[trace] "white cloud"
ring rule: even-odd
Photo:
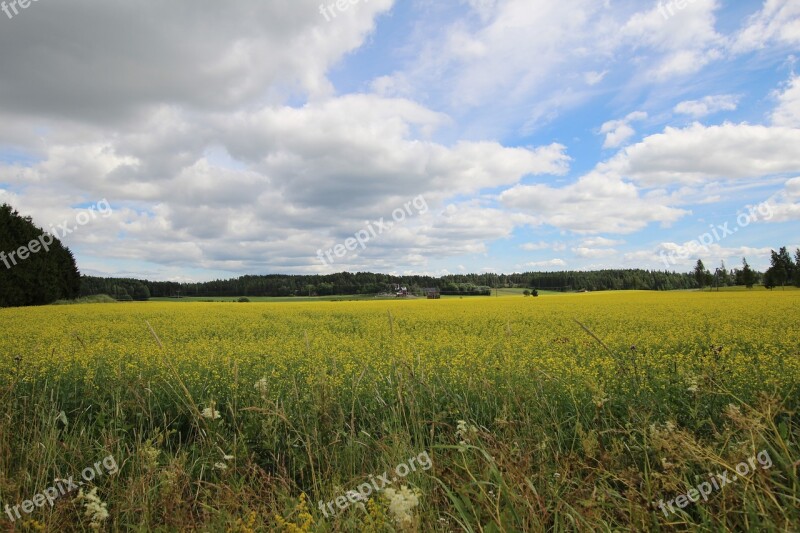
[[[540,241],[536,243],[526,243],[520,246],[520,248],[527,251],[531,251],[552,250],[557,252],[566,250],[567,245],[562,242],[556,241],[545,242],[547,241]]]
[[[793,127],[800,128],[800,76],[795,74],[788,82],[784,91],[777,95],[778,102],[778,106],[774,111],[771,117],[772,123],[777,126]]]
[[[620,30],[621,42],[648,49],[661,54],[654,59],[648,74],[661,81],[667,80],[675,76],[685,76],[697,72],[709,63],[721,57],[725,39],[715,29],[716,21],[715,12],[722,6],[718,0],[698,0],[688,4],[672,16],[665,19],[658,3],[649,10],[634,14]]]
[[[597,237],[589,238],[581,240],[581,246],[586,247],[610,247],[625,244],[625,240],[615,240],[602,237]]]
[[[786,181],[784,185],[784,189],[775,194],[768,202],[772,213],[769,222],[778,223],[792,221],[800,221],[800,177],[796,177]]]
[[[606,135],[605,141],[602,148],[615,148],[620,146],[635,134],[635,131],[630,124],[635,121],[640,121],[646,119],[648,115],[644,112],[632,112],[623,119],[609,121],[603,124],[600,129],[600,133]]]
[[[533,251],[546,250],[551,248],[551,243],[545,242],[546,241],[541,241],[537,243],[526,243],[520,246],[521,249],[528,251]]]
[[[609,257],[618,254],[618,250],[613,249],[595,248],[583,247],[572,248],[572,251],[577,257],[582,258],[594,258]]]
[[[0,59],[3,74],[0,78],[0,113],[55,117],[116,125],[158,106],[179,102],[184,109],[231,110],[243,105],[280,101],[291,95],[327,96],[335,92],[326,72],[347,53],[359,47],[375,28],[375,18],[393,6],[393,0],[374,0],[360,4],[332,23],[325,23],[314,0],[295,0],[291,2],[236,2],[221,4],[206,1],[174,0],[167,4],[153,0],[143,0],[133,4],[117,0],[99,3],[88,0],[72,0],[69,5],[57,2],[45,9],[30,10],[0,31],[0,50],[15,50]],[[46,81],[31,72],[31,65],[48,75]]]
[[[707,96],[699,100],[690,100],[681,102],[675,106],[674,110],[676,113],[688,115],[697,119],[722,111],[729,111],[736,110],[739,101],[739,97],[735,95],[715,95],[711,96]]]
[[[651,195],[646,198],[641,196],[636,186],[609,175],[598,172],[591,172],[574,183],[558,189],[547,185],[517,185],[503,192],[499,198],[508,207],[517,209],[531,216],[537,224],[547,224],[557,228],[583,234],[616,233],[631,233],[642,229],[652,222],[671,224],[686,214],[686,210],[670,207],[670,198]]]
[[[323,268],[316,260],[316,250],[339,242],[364,226],[364,220],[378,220],[421,194],[433,210],[441,208],[446,197],[477,194],[484,189],[514,185],[528,175],[566,173],[569,161],[563,145],[511,149],[495,142],[459,141],[449,147],[426,139],[449,118],[407,100],[357,95],[323,100],[300,107],[274,106],[230,114],[192,114],[193,126],[189,126],[187,113],[160,108],[138,126],[118,135],[100,132],[107,140],[90,144],[70,144],[60,129],[49,133],[58,143],[47,144],[40,161],[24,167],[0,163],[0,182],[27,188],[26,196],[70,191],[65,203],[106,198],[116,205],[147,206],[148,215],[119,216],[104,223],[109,230],[97,233],[99,240],[92,249],[105,256],[233,271],[315,271]],[[430,215],[408,222],[335,267],[355,270],[390,269],[393,264],[424,265],[430,258],[484,252],[486,243],[509,236],[515,226],[528,223],[526,216],[466,204],[439,216]],[[46,212],[33,204],[31,213],[48,223]],[[121,246],[115,235],[124,231],[126,242]]]
[[[587,85],[592,86],[599,84],[606,77],[609,72],[610,71],[606,70],[601,72],[593,71],[587,72],[584,76],[585,82],[586,80]]]
[[[638,143],[625,148],[607,163],[600,164],[598,168],[637,182],[645,186],[669,186],[679,184],[692,185],[714,180],[750,179],[784,173],[800,172],[800,152],[796,148],[800,142],[800,129],[726,123],[716,126],[706,126],[696,123],[686,128],[667,127],[663,133],[649,136]]]
[[[567,266],[567,262],[559,258],[549,260],[541,261],[524,263],[523,266],[525,267],[541,269],[548,268],[561,268]]]
[[[794,46],[800,43],[800,4],[795,0],[765,0],[762,9],[749,18],[745,26],[734,38],[730,49],[735,53],[742,53],[765,48],[771,43],[776,43],[785,46]]]

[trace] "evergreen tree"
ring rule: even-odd
[[[795,269],[795,264],[792,260],[788,252],[786,247],[781,247],[778,252],[771,250],[771,265],[764,277],[769,281],[769,288],[775,287],[779,285],[783,287],[786,283],[794,281]]]
[[[694,271],[694,276],[697,283],[700,289],[704,288],[708,282],[710,274],[705,267],[701,259],[698,259]]]
[[[133,299],[139,301],[146,301],[150,299],[150,292],[146,285],[141,283],[137,283],[134,287],[133,292]]]
[[[729,273],[725,265],[724,261],[721,261],[721,264],[717,271],[717,278],[718,286],[729,286],[731,283],[731,278]]]
[[[742,278],[742,282],[741,284],[745,285],[747,289],[752,289],[755,282],[755,276],[753,271],[748,263],[747,264],[746,258],[743,258]]]
[[[71,299],[77,297],[80,291],[81,279],[72,253],[56,238],[34,225],[31,218],[21,216],[6,203],[0,206],[0,307],[36,305],[48,304],[59,299]]]
[[[800,248],[797,248],[795,254],[794,278],[795,286],[800,287]]]

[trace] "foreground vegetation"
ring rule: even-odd
[[[410,301],[263,303],[141,303],[0,310],[0,399],[6,408],[0,423],[0,524],[9,530],[82,531],[92,526],[109,531],[481,531],[744,530],[783,531],[800,529],[800,424],[796,415],[800,398],[800,291],[746,292],[613,293]],[[119,468],[81,487],[85,498],[76,501],[77,490],[12,521],[4,511],[95,464],[110,455]],[[735,466],[763,451],[770,457],[769,469],[756,462],[750,473],[695,503],[665,513],[658,507],[704,482],[710,473],[736,475]],[[427,452],[431,468],[411,471],[365,505],[325,506],[365,483]]]

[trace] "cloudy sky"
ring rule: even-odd
[[[616,267],[666,269],[664,258],[671,252],[670,269],[688,271],[697,259],[736,266],[743,256],[762,269],[772,247],[800,245],[800,4],[797,0],[694,0],[677,5],[638,0],[351,0],[320,6],[319,0],[39,0],[24,8],[0,10],[0,197],[46,229],[66,223],[75,230],[63,236],[85,274],[202,281],[251,273],[327,273],[345,270],[408,273],[508,272]],[[106,200],[113,210],[96,217],[86,213]],[[707,248],[688,253],[688,242],[706,239]],[[347,240],[360,234],[364,247]]]

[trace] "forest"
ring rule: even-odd
[[[218,280],[200,283],[186,283],[140,280],[125,278],[104,278],[83,276],[81,286],[81,296],[107,294],[117,299],[136,300],[152,297],[191,297],[270,296],[274,297],[305,296],[358,295],[391,293],[396,285],[407,287],[411,294],[420,294],[424,288],[437,288],[445,295],[481,295],[494,288],[525,288],[564,292],[585,290],[590,291],[615,290],[668,290],[697,288],[698,284],[695,274],[637,270],[602,270],[598,271],[529,272],[518,274],[468,274],[437,277],[427,276],[397,276],[366,272],[352,273],[344,272],[327,275],[250,275],[228,280]]]

